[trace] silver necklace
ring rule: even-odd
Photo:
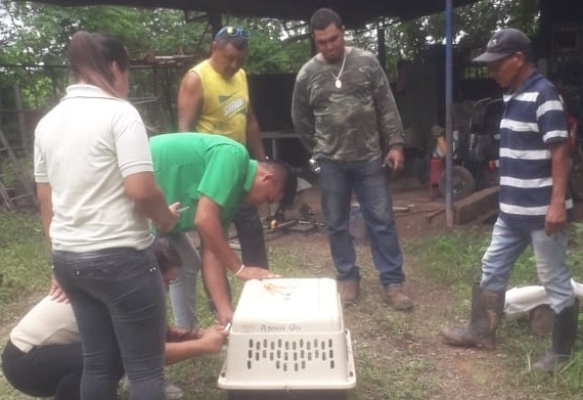
[[[335,75],[330,71],[332,75],[335,80],[335,84],[336,88],[340,89],[342,86],[342,82],[340,79],[344,69],[347,55],[346,51],[345,49],[343,60],[340,71],[339,71],[338,75]]]

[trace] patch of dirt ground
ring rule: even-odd
[[[372,262],[368,245],[358,245],[357,249],[358,261],[362,268],[361,299],[357,305],[346,308],[344,312],[345,322],[352,335],[357,366],[357,376],[369,382],[376,382],[371,392],[359,385],[358,394],[360,400],[392,399],[399,398],[447,400],[486,399],[530,399],[529,395],[502,377],[510,372],[501,365],[500,353],[451,348],[441,343],[438,334],[440,327],[452,322],[449,313],[453,300],[446,288],[433,283],[416,273],[413,259],[405,254],[406,290],[414,300],[416,307],[413,313],[401,313],[390,311],[380,300],[381,291],[377,275]],[[439,199],[430,201],[426,187],[410,190],[398,190],[393,193],[394,207],[409,207],[408,213],[396,213],[397,228],[401,240],[442,233],[446,230],[444,214],[438,215],[430,224],[425,216],[444,205]],[[290,249],[301,249],[300,257],[308,270],[316,276],[335,276],[324,227],[308,234],[292,233],[273,233],[269,240],[269,246]],[[319,205],[319,196],[317,190],[310,190],[305,200],[316,212],[316,220],[323,222]]]

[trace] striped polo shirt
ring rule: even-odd
[[[539,73],[535,71],[518,90],[504,97],[505,108],[500,127],[500,217],[512,227],[535,230],[544,229],[545,219],[552,195],[552,166],[550,144],[563,142],[568,139],[567,123],[562,101],[555,86]],[[571,220],[573,203],[567,192],[566,205],[569,220]]]

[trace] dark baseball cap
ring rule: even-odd
[[[529,52],[531,41],[524,33],[517,29],[511,28],[506,28],[495,33],[490,39],[486,47],[486,51],[472,60],[475,62],[484,63],[488,63],[496,61],[518,52]]]

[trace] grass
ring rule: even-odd
[[[11,328],[17,321],[34,303],[47,293],[50,280],[50,253],[41,228],[39,216],[34,214],[3,212],[0,216],[0,275],[2,279],[0,286],[0,339],[5,340]],[[217,388],[217,378],[223,362],[221,356],[205,356],[171,366],[166,369],[167,380],[187,390],[184,400],[202,399],[207,400],[217,400],[226,398],[225,392]],[[314,276],[308,270],[297,266],[309,265],[310,261],[292,251],[281,250],[269,253],[279,273],[287,276],[302,277]],[[213,324],[213,318],[207,309],[200,278],[198,278],[198,308],[197,313],[201,327]],[[13,400],[30,399],[12,388],[0,375],[0,400]],[[238,298],[242,285],[235,279],[231,279],[234,299]],[[121,398],[127,398],[127,393],[121,388]]]
[[[352,334],[357,374],[357,388],[350,393],[350,400],[414,400],[460,398],[471,398],[475,394],[456,383],[457,377],[448,381],[443,374],[450,359],[468,362],[466,357],[458,357],[447,348],[435,346],[435,333],[444,320],[466,319],[469,308],[469,295],[472,282],[479,277],[480,259],[489,242],[490,229],[470,228],[455,230],[443,236],[404,242],[404,251],[415,272],[432,285],[426,289],[452,292],[457,302],[446,305],[447,311],[436,315],[423,314],[423,305],[414,313],[393,313],[379,302],[378,279],[367,248],[358,248],[358,258],[362,273],[362,298],[358,305],[344,310],[345,321]],[[561,374],[550,376],[528,372],[529,366],[545,349],[549,340],[531,337],[525,324],[506,320],[499,329],[500,346],[493,357],[482,357],[469,362],[480,364],[470,375],[472,387],[492,392],[492,398],[505,399],[517,389],[529,399],[580,399],[583,387],[580,377],[583,372],[583,347],[579,342],[572,361]],[[0,270],[3,274],[3,283],[0,287],[0,338],[5,340],[10,328],[36,300],[47,292],[50,274],[49,253],[36,215],[4,213],[0,215]],[[217,388],[217,379],[223,360],[221,355],[201,357],[166,368],[167,380],[184,389],[184,400],[226,400],[225,392]],[[308,240],[292,247],[271,246],[269,256],[274,270],[286,277],[334,276],[328,251],[321,242]],[[536,284],[532,252],[527,251],[520,259],[512,275],[511,285]],[[577,226],[571,240],[569,258],[576,279],[583,276],[583,227]],[[0,376],[0,400],[21,400],[29,398],[16,392]],[[199,280],[198,316],[202,326],[211,324],[214,320],[207,310]],[[452,384],[463,393],[450,398],[448,391]],[[234,299],[238,298],[242,284],[233,281]],[[127,399],[127,393],[122,390],[121,399]],[[501,365],[503,370],[494,370]]]
[[[49,288],[50,274],[50,258],[48,249],[40,223],[39,217],[35,215],[19,213],[4,213],[0,214],[0,272],[1,276],[0,295],[0,326],[4,326],[14,318],[14,311],[18,311],[21,305],[27,306],[31,296],[40,296]]]
[[[450,310],[452,317],[467,320],[470,307],[470,295],[472,283],[480,279],[480,260],[490,241],[491,227],[474,227],[455,230],[448,234],[421,241],[410,241],[405,246],[405,252],[413,256],[416,271],[440,285],[451,290],[459,301]],[[551,376],[531,371],[530,367],[545,350],[549,343],[549,338],[536,338],[529,333],[527,321],[504,321],[498,331],[498,354],[508,369],[515,373],[504,375],[510,385],[517,384],[530,386],[532,395],[547,399],[562,398],[577,399],[582,398],[583,382],[580,378],[583,373],[583,345],[577,341],[573,358],[560,374]],[[518,260],[511,274],[509,286],[538,285],[532,250],[530,246]],[[583,224],[574,224],[568,250],[568,263],[574,279],[579,282],[583,276]]]

